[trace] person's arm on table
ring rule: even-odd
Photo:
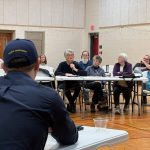
[[[75,74],[82,76],[87,76],[87,72],[83,70],[77,62],[73,62],[75,63],[70,64],[70,66],[75,72]]]
[[[118,70],[118,64],[115,64],[114,68],[113,69],[113,76],[121,76],[123,74],[119,71]]]
[[[68,112],[67,112],[64,104],[63,101],[60,96],[56,93],[54,94],[53,95],[54,100],[53,102],[50,114],[51,115],[52,123],[52,135],[60,144],[67,145],[73,144],[77,142],[78,138],[78,132],[74,123],[69,116]]]

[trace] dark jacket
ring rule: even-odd
[[[124,68],[123,67],[123,72],[120,72],[120,64],[118,63],[115,64],[113,70],[113,76],[120,76],[130,74],[132,74],[132,64],[131,64],[127,62],[126,61]],[[133,83],[131,82],[127,82],[128,87],[131,89],[133,87]],[[118,82],[114,82],[114,86],[118,86]]]
[[[133,66],[133,70],[137,67],[146,67],[145,64],[141,63],[136,63],[134,67]]]
[[[73,63],[78,70],[78,72],[75,71],[71,69],[73,68],[70,68],[70,64],[69,66],[66,61],[62,62],[61,62],[55,72],[55,76],[56,75],[64,76],[66,72],[67,73],[70,73],[75,75],[86,76],[87,75],[86,71],[85,71],[80,67],[78,63],[74,61]]]
[[[147,69],[145,64],[143,63],[139,63],[135,64],[135,66],[133,68],[134,71],[137,67],[140,67],[141,69],[141,71],[146,71],[150,69]]]
[[[121,76],[125,74],[131,74],[132,72],[132,64],[131,64],[127,62],[126,61],[124,68],[123,67],[123,72],[120,72],[120,64],[118,63],[115,64],[113,70],[113,76]]]
[[[52,135],[59,143],[64,144],[74,144],[78,139],[78,133],[75,126],[73,122],[70,118],[67,112],[62,99],[53,89],[40,85],[32,79],[27,75],[21,72],[10,72],[5,76],[0,78],[0,150],[43,150],[47,139],[48,131],[48,127],[52,127]]]

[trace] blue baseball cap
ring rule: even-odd
[[[25,39],[15,39],[17,40],[13,40],[9,42],[6,46],[4,50],[3,56],[4,64],[7,66],[5,67],[12,68],[17,68],[31,65],[35,63],[37,61],[38,57],[37,51],[33,42],[29,40]]]

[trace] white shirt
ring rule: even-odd
[[[123,72],[123,68],[125,67],[120,65],[120,72]]]
[[[54,76],[54,68],[47,65],[40,65],[39,68],[48,70],[51,76]],[[44,76],[44,73],[39,71],[38,74],[40,76]]]

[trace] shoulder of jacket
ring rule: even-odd
[[[63,61],[58,64],[60,65],[66,64],[66,61]]]
[[[119,63],[115,63],[114,68],[116,66],[120,66],[120,64]]]
[[[125,65],[128,66],[132,66],[132,64],[128,62],[127,61]]]

